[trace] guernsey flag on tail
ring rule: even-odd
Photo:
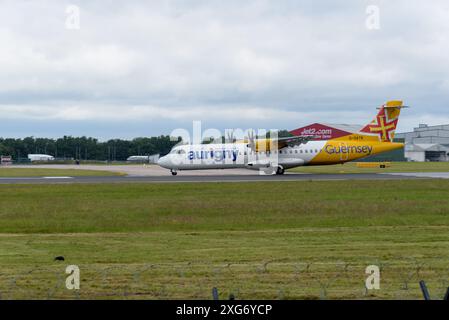
[[[389,101],[381,107],[377,115],[374,120],[364,127],[360,132],[366,133],[374,135],[378,135],[379,141],[384,142],[392,142],[394,138],[395,131],[397,126],[401,108],[403,108],[403,102],[395,100],[393,101]]]

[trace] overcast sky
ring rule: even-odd
[[[0,1],[0,136],[5,137],[81,135],[94,136],[104,139],[168,134],[175,128],[191,129],[193,120],[201,120],[204,128],[267,128],[292,129],[315,122],[366,124],[372,119],[378,106],[390,99],[401,99],[413,108],[405,110],[401,118],[399,131],[409,130],[421,123],[437,124],[449,123],[449,4],[448,0],[432,1],[348,1],[249,0],[245,1],[182,0],[176,1],[39,1]],[[379,8],[379,24],[372,23],[377,21],[370,4]],[[76,21],[76,13],[70,5],[79,7],[79,30]]]

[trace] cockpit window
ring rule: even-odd
[[[185,154],[186,152],[185,150],[181,149],[172,149],[170,153],[171,154]]]

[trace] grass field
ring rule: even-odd
[[[96,170],[62,169],[42,168],[12,168],[4,167],[0,169],[0,177],[33,177],[56,176],[72,176],[70,177],[79,176],[111,176],[122,175],[121,173],[115,172],[104,171]]]
[[[4,299],[15,298],[133,298],[211,298],[211,288],[217,286],[223,299],[232,292],[239,299],[273,298],[277,299],[364,298],[415,299],[421,297],[418,280],[425,279],[434,298],[441,298],[449,284],[449,180],[405,180],[401,181],[350,181],[166,184],[74,185],[0,185],[0,297]],[[70,264],[79,265],[81,272],[81,291],[65,290],[65,267]],[[365,292],[365,267],[376,263],[381,269],[381,289]],[[53,256],[65,255],[65,262],[53,262]]]
[[[390,166],[386,168],[358,168],[355,162],[349,162],[342,165],[316,166],[311,166],[299,167],[288,170],[292,172],[315,173],[377,173],[400,172],[449,172],[449,162],[392,162]]]

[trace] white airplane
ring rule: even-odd
[[[53,156],[44,154],[28,154],[28,158],[31,162],[40,161],[53,161],[56,159]]]
[[[374,120],[365,126],[331,125],[315,124],[290,131],[291,137],[272,139],[258,139],[249,134],[248,138],[232,143],[179,145],[174,147],[169,154],[159,159],[158,163],[161,167],[169,169],[173,175],[182,170],[244,168],[256,170],[262,170],[268,174],[282,174],[289,168],[308,165],[325,165],[338,164],[397,149],[403,148],[403,143],[392,143],[400,112],[403,107],[402,101],[388,101],[380,110]]]

